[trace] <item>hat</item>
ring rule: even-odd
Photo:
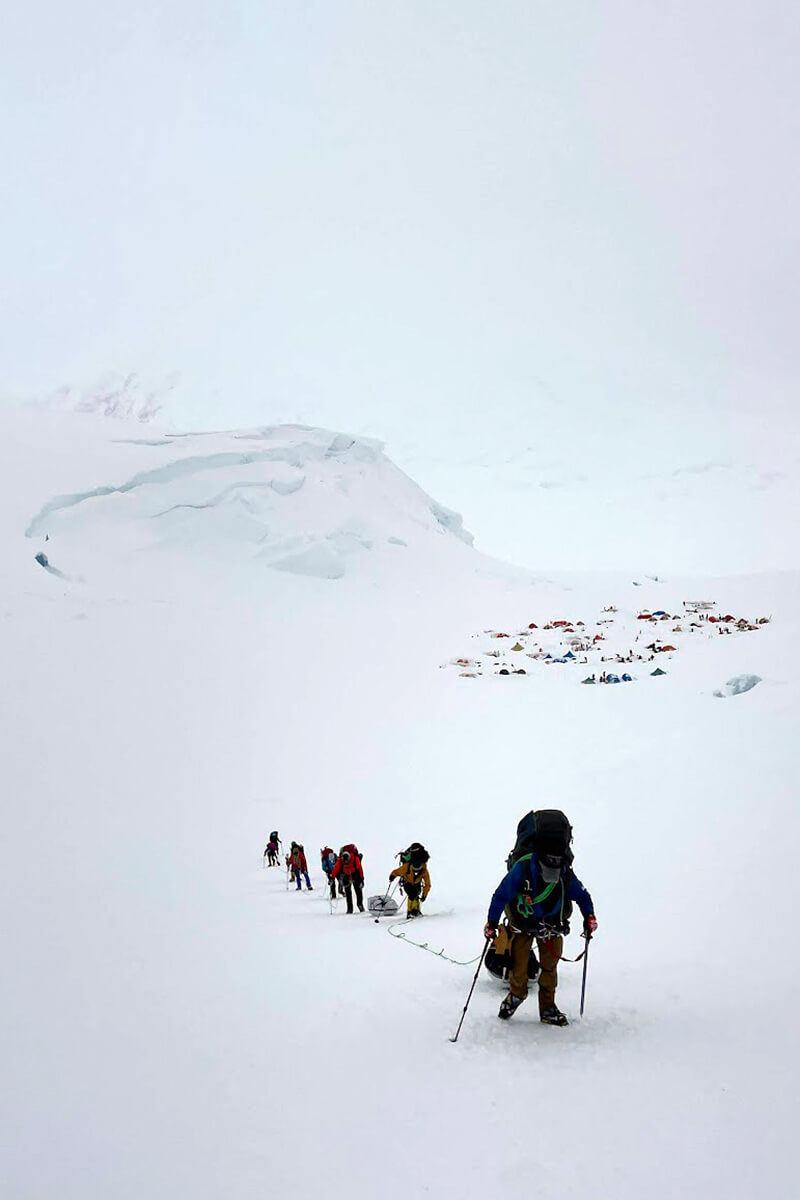
[[[564,855],[559,853],[547,853],[539,855],[539,867],[542,878],[546,883],[554,883],[559,880],[564,862]]]

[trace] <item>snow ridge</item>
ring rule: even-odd
[[[431,498],[385,456],[380,441],[294,425],[202,435],[204,453],[197,453],[199,436],[188,434],[173,439],[182,456],[138,471],[121,484],[104,484],[51,498],[28,523],[26,537],[63,537],[75,544],[118,545],[124,527],[128,544],[138,550],[160,546],[229,554],[237,549],[279,570],[332,579],[343,577],[348,559],[379,546],[421,546],[424,538],[446,536],[471,547],[473,537],[464,529],[461,516]],[[151,443],[160,457],[164,442],[134,440],[146,453]],[[244,451],[241,441],[256,443]]]

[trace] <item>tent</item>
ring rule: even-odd
[[[661,676],[666,675],[667,672],[658,667],[653,671],[651,672],[651,676]]]

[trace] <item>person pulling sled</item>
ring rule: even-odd
[[[364,876],[361,856],[353,843],[341,847],[338,857],[332,869],[330,879],[341,878],[344,888],[348,914],[353,914],[353,891],[355,894],[359,913],[364,912],[363,897]]]
[[[572,829],[565,815],[557,810],[541,810],[529,814],[519,823],[516,844],[508,859],[508,872],[495,891],[490,904],[483,935],[493,941],[497,938],[501,916],[505,914],[504,925],[510,959],[509,990],[500,1007],[498,1017],[508,1020],[527,997],[531,949],[535,938],[539,953],[539,1010],[542,1023],[559,1026],[568,1025],[567,1017],[556,1007],[557,965],[563,950],[563,936],[569,932],[569,919],[574,902],[583,914],[584,934],[589,939],[597,928],[592,898],[572,869],[573,854],[570,848]]]
[[[407,899],[407,919],[422,917],[421,907],[431,890],[431,883],[427,865],[429,854],[421,843],[415,842],[399,855],[401,861],[399,866],[390,873],[389,880],[399,879],[401,889],[405,892]]]

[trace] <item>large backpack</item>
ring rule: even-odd
[[[271,840],[277,843],[279,841],[278,832],[273,830],[269,835]]]
[[[519,821],[515,845],[507,859],[508,870],[523,857],[532,854],[554,853],[564,855],[565,861],[569,866],[574,857],[570,848],[572,837],[572,828],[565,814],[559,810],[536,810],[528,813]]]
[[[406,850],[402,851],[399,855],[401,862],[408,863],[416,870],[420,870],[426,865],[429,860],[429,854],[423,845],[418,842],[413,842]]]
[[[572,828],[565,814],[559,810],[538,810],[530,812],[520,820],[517,829],[517,840],[507,859],[507,870],[511,869],[517,862],[529,856],[549,853],[562,855],[567,869],[562,873],[559,924],[565,933],[569,931],[569,922],[572,910],[572,904],[567,895],[572,864],[574,856],[570,846],[572,839]],[[526,872],[523,891],[514,903],[517,907],[517,917],[521,918],[520,925],[524,924],[525,901],[532,902],[532,881]],[[518,906],[523,901],[523,908]]]

